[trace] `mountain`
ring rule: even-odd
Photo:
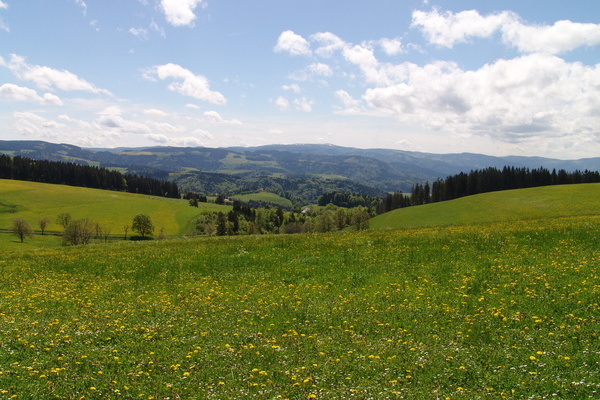
[[[260,190],[279,192],[291,199],[313,201],[319,190],[353,191],[360,194],[377,195],[387,192],[401,190],[407,193],[415,183],[431,182],[447,176],[482,168],[511,166],[523,168],[538,168],[574,170],[600,170],[600,157],[575,160],[563,160],[535,157],[497,157],[471,153],[449,154],[437,154],[385,149],[362,149],[319,144],[275,145],[252,147],[211,148],[155,147],[107,149],[87,149],[67,144],[58,144],[39,141],[0,141],[0,153],[25,156],[36,159],[71,162],[126,170],[127,172],[175,181],[184,190],[193,190],[206,193],[220,192],[229,195]],[[303,189],[311,194],[299,195]]]

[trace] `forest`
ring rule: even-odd
[[[75,163],[32,159],[20,156],[11,157],[6,155],[0,155],[0,179],[9,179],[92,188],[175,198],[180,198],[178,186],[172,182],[131,174],[123,174],[118,171],[100,167],[79,165]]]

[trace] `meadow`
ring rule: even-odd
[[[504,221],[514,221],[531,219],[594,215],[600,215],[600,183],[590,184],[560,185],[485,193],[437,203],[399,209],[377,216],[370,220],[370,228],[377,229],[404,228],[448,225],[458,225]]]
[[[579,216],[444,227],[317,234],[197,238],[143,242],[125,242],[1,254],[0,261],[0,399],[448,399],[592,399],[600,397],[600,216]]]
[[[131,225],[133,217],[139,213],[150,215],[157,232],[162,228],[167,236],[183,235],[189,230],[189,225],[200,213],[218,211],[228,212],[232,207],[206,203],[199,203],[199,207],[190,207],[188,201],[175,199],[69,186],[0,179],[0,229],[10,229],[13,219],[19,217],[28,220],[34,230],[38,230],[38,220],[43,217],[48,217],[50,221],[47,231],[61,231],[64,229],[54,222],[58,214],[70,213],[74,219],[87,218],[99,223],[110,230],[112,235],[124,235],[123,225]]]

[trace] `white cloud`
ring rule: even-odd
[[[158,33],[161,37],[165,38],[166,36],[166,34],[163,28],[160,26],[154,21],[153,20],[150,24],[150,28],[154,31]]]
[[[151,133],[151,129],[145,124],[134,121],[126,120],[119,115],[113,115],[103,114],[98,118],[97,122],[102,126],[117,130],[122,133],[145,134]]]
[[[200,147],[205,146],[205,140],[194,136],[179,137],[175,137],[169,136],[162,134],[157,134],[154,133],[146,135],[146,138],[154,142],[158,143],[162,145],[168,145],[182,147]]]
[[[32,82],[40,88],[44,90],[50,90],[54,88],[65,91],[84,91],[99,94],[113,95],[109,91],[95,87],[95,86],[74,74],[66,70],[58,70],[45,66],[31,65],[26,63],[24,57],[12,54],[9,63],[0,58],[0,65],[7,68],[19,79]]]
[[[328,77],[333,75],[333,71],[332,70],[328,65],[321,63],[313,63],[308,67],[308,71],[313,74],[316,75]]]
[[[276,52],[287,52],[292,55],[311,55],[310,45],[308,41],[301,36],[297,34],[290,30],[286,31],[282,32],[278,39],[277,43],[273,50]]]
[[[569,51],[582,46],[594,46],[600,44],[600,24],[582,23],[574,23],[567,20],[557,21],[553,26],[528,26],[515,22],[502,27],[503,39],[507,42],[518,48],[521,52],[541,52],[551,54],[557,54]]]
[[[173,79],[177,81],[169,84],[168,89],[190,97],[216,104],[222,105],[226,104],[226,99],[221,93],[210,90],[208,80],[203,76],[194,74],[190,71],[176,64],[169,63],[164,65],[155,66],[145,71],[144,75],[147,79],[154,80],[157,78],[162,80],[169,79]]]
[[[201,109],[201,107],[195,104],[193,104],[189,103],[185,105],[186,108],[198,110],[199,109]]]
[[[0,30],[2,30],[6,32],[10,32],[10,29],[8,25],[0,18]],[[8,5],[1,0],[0,1],[0,9],[8,10]]]
[[[392,39],[384,38],[379,40],[379,44],[383,50],[387,55],[392,56],[399,54],[403,52],[402,44],[400,39]]]
[[[135,28],[133,27],[129,29],[129,33],[142,40],[147,40],[148,38],[148,33],[147,29],[141,28]]]
[[[311,112],[312,108],[313,102],[305,97],[301,97],[301,98],[294,99],[294,104],[297,110],[304,112]]]
[[[595,110],[600,109],[600,97],[597,92],[600,79],[600,65],[590,67],[577,63],[569,63],[557,57],[540,54],[533,54],[510,60],[500,60],[474,71],[462,71],[455,63],[437,62],[422,67],[408,62],[397,67],[403,69],[405,78],[392,85],[367,89],[363,98],[373,110],[385,115],[392,115],[402,121],[419,121],[423,126],[457,132],[481,133],[510,141],[519,141],[531,136],[556,134],[583,135],[600,130],[600,120]]]
[[[41,138],[45,138],[53,140],[59,140],[62,138],[61,133],[67,129],[66,125],[45,118],[30,112],[14,112],[13,116],[15,120],[15,128],[21,135]]]
[[[165,15],[167,21],[174,26],[191,26],[196,18],[196,16],[194,12],[197,6],[201,4],[204,0],[161,0],[161,7]]]
[[[283,85],[282,88],[283,90],[287,90],[291,91],[295,93],[299,93],[301,90],[300,86],[297,84],[291,84],[289,85]]]
[[[87,14],[87,4],[82,0],[73,0],[74,3],[82,8],[82,9],[84,16]]]
[[[329,32],[322,32],[311,35],[311,39],[321,44],[314,52],[320,56],[325,57],[330,56],[337,51],[347,47],[346,43],[344,41],[334,34]]]
[[[160,110],[153,108],[151,109],[149,109],[143,110],[143,113],[149,115],[163,118],[168,116],[169,114],[161,110]]]
[[[342,113],[351,114],[356,114],[362,112],[362,110],[360,107],[360,100],[355,99],[347,92],[343,90],[339,90],[335,92],[336,97],[342,102],[343,106]]]
[[[438,45],[450,48],[456,43],[465,42],[472,37],[478,37],[483,38],[491,36],[494,33],[505,23],[511,23],[519,19],[514,13],[506,12],[491,15],[484,17],[474,10],[463,11],[458,13],[446,12],[442,14],[435,8],[432,12],[414,11],[412,15],[412,27],[420,28],[429,42]]]
[[[63,104],[59,97],[50,93],[46,93],[41,97],[35,90],[8,83],[0,86],[0,98],[15,101],[20,101],[25,102],[29,101],[33,102],[37,102],[41,104],[62,106]]]
[[[282,111],[285,111],[289,109],[289,101],[283,97],[279,96],[275,101],[275,103],[278,109]]]
[[[206,111],[203,115],[206,120],[210,122],[222,124],[229,124],[240,125],[243,123],[242,122],[236,119],[230,120],[225,120],[218,112],[214,111]]]
[[[572,50],[582,46],[594,46],[600,44],[600,24],[584,23],[576,23],[566,20],[558,21],[552,25],[532,26],[523,23],[517,14],[508,11],[484,16],[480,15],[476,10],[463,11],[458,13],[449,12],[441,13],[435,9],[431,12],[413,11],[411,27],[420,29],[430,43],[450,48],[457,43],[468,42],[470,38],[488,38],[497,32],[501,32],[503,40],[506,44],[516,47],[520,52],[540,52],[550,54],[557,54]]]

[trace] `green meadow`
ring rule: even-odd
[[[157,232],[162,228],[167,236],[184,235],[190,221],[203,212],[220,211],[229,211],[230,207],[200,202],[198,208],[190,207],[188,201],[94,189],[11,180],[0,180],[0,229],[9,229],[15,217],[27,219],[35,230],[39,230],[38,223],[40,218],[47,217],[51,220],[47,231],[63,231],[55,222],[56,216],[62,213],[70,213],[74,219],[88,218],[110,229],[112,235],[124,235],[123,225],[131,225],[133,217],[139,213],[144,213],[150,215]]]
[[[239,195],[233,196],[233,200],[239,200],[245,202],[254,201],[263,202],[271,204],[278,205],[284,207],[291,207],[293,202],[276,194],[268,192],[262,192],[260,193],[256,193],[243,195]]]
[[[600,183],[591,184],[562,185],[494,192],[465,197],[449,201],[399,209],[377,216],[370,220],[370,227],[374,229],[389,229],[486,223],[504,221],[514,221],[532,219],[590,215],[595,216],[600,215]]]
[[[0,399],[535,399],[594,399],[600,397],[600,219],[595,201],[579,216],[564,216],[548,209],[543,218],[511,219],[506,216],[493,222],[461,223],[457,225],[316,234],[186,238],[146,242],[117,241],[109,243],[0,253]]]

